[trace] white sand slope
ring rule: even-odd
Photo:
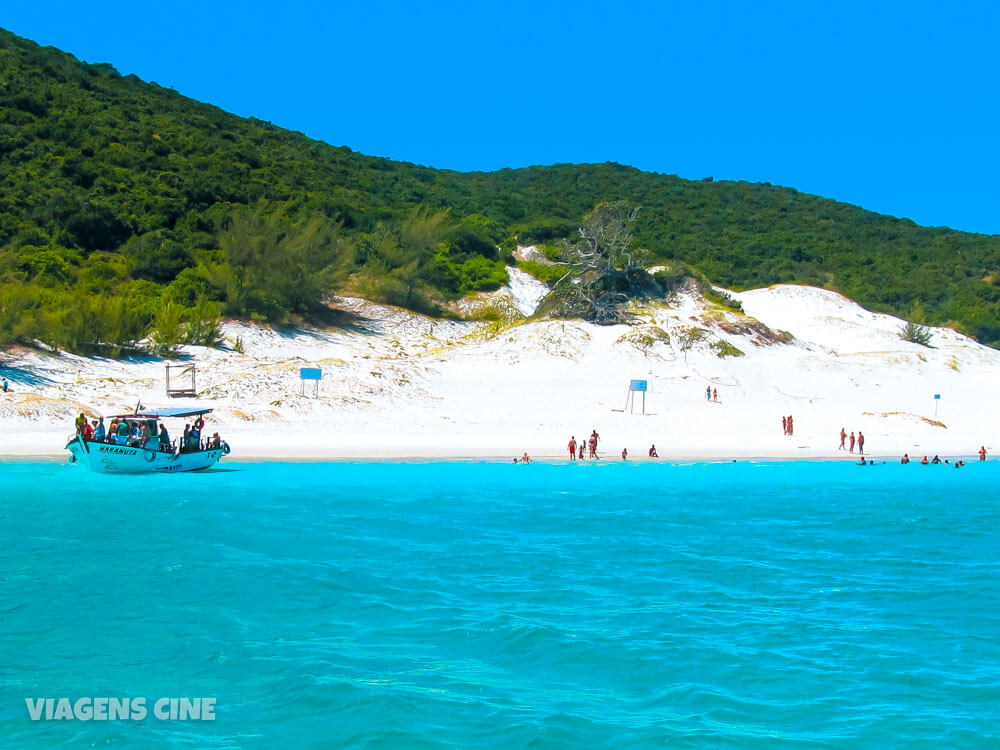
[[[968,455],[995,442],[998,408],[991,391],[1000,374],[1000,354],[948,329],[933,329],[932,349],[900,340],[901,319],[869,312],[836,293],[808,287],[783,285],[731,295],[743,303],[745,316],[682,295],[674,304],[640,311],[633,326],[594,326],[577,321],[543,320],[510,325],[435,320],[356,299],[339,300],[353,321],[342,329],[277,331],[265,326],[228,322],[224,332],[230,343],[242,340],[243,352],[188,347],[183,354],[198,367],[198,400],[165,398],[164,361],[153,358],[123,361],[14,350],[0,364],[14,391],[0,397],[0,455],[60,454],[76,413],[112,414],[130,410],[139,400],[146,406],[200,405],[214,408],[207,431],[219,430],[233,446],[235,456],[368,457],[510,457],[527,451],[535,457],[563,457],[567,440],[599,431],[601,456],[617,460],[623,447],[637,460],[655,443],[661,457],[838,456],[839,429],[865,433],[867,452],[883,456]],[[523,314],[530,314],[546,291],[536,280],[518,272],[504,294]],[[301,395],[300,367],[323,369],[318,399]],[[648,380],[644,416],[639,394],[632,414],[626,407],[630,379]],[[795,436],[782,434],[781,416],[794,416]],[[705,387],[718,389],[719,403],[705,401]],[[718,356],[726,343],[744,356]]]

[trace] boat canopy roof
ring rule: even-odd
[[[114,415],[110,418],[129,419],[152,419],[175,418],[184,418],[203,415],[213,412],[211,408],[166,408],[162,409],[146,409],[133,413]]]

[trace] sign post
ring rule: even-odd
[[[196,382],[196,366],[193,364],[182,364],[176,365],[166,364],[166,393],[168,397],[197,397]],[[186,375],[190,375],[190,386],[184,383],[178,384],[176,380],[181,379]],[[175,374],[175,384],[171,386],[171,370],[179,371],[179,377]]]
[[[305,396],[306,382],[309,381],[313,383],[312,394],[314,398],[318,397],[319,382],[322,376],[321,368],[300,368],[301,394]]]
[[[642,392],[642,414],[645,415],[645,395],[647,391],[648,382],[645,380],[640,380],[632,379],[630,384],[626,407],[630,409],[630,413],[634,413],[634,393],[638,392]]]
[[[941,398],[941,394],[934,394],[935,414],[934,412],[935,419],[937,419],[938,413],[938,404]]]

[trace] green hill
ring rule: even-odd
[[[90,65],[0,30],[0,343],[35,338],[78,351],[110,349],[115,354],[152,332],[165,349],[185,336],[210,340],[214,317],[225,314],[279,321],[321,313],[324,292],[343,288],[434,314],[444,302],[472,290],[494,288],[504,281],[506,256],[516,243],[551,242],[571,235],[586,213],[600,202],[624,200],[641,206],[636,238],[655,258],[684,260],[721,285],[742,289],[782,282],[807,283],[840,291],[872,309],[908,316],[916,302],[930,323],[952,325],[992,345],[1000,345],[1000,238],[927,227],[785,188],[738,182],[690,181],[613,164],[534,167],[490,173],[456,173],[356,154],[253,119],[242,119],[132,76],[121,77],[109,64]]]

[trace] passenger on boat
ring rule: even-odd
[[[160,450],[163,451],[171,451],[171,441],[165,424],[161,424],[159,432]]]
[[[217,449],[221,448],[221,439],[219,433],[215,432],[210,440],[208,445],[209,449]]]
[[[146,420],[143,424],[142,430],[143,438],[143,448],[151,450],[158,450],[160,446],[159,436],[156,427],[156,420]]]
[[[94,436],[94,428],[89,422],[85,422],[83,426],[82,436],[84,440],[89,441],[93,440]]]
[[[84,426],[88,423],[84,413],[81,412],[75,421],[76,431],[77,435],[83,434]]]
[[[181,441],[181,452],[189,452],[191,448],[191,428],[190,424],[186,424],[184,430]]]
[[[103,416],[98,419],[94,421],[94,440],[98,442],[104,442],[106,438],[106,429],[103,420]]]
[[[116,437],[115,444],[122,446],[127,445],[129,437],[129,426],[126,420],[122,419],[119,422],[116,432]]]

